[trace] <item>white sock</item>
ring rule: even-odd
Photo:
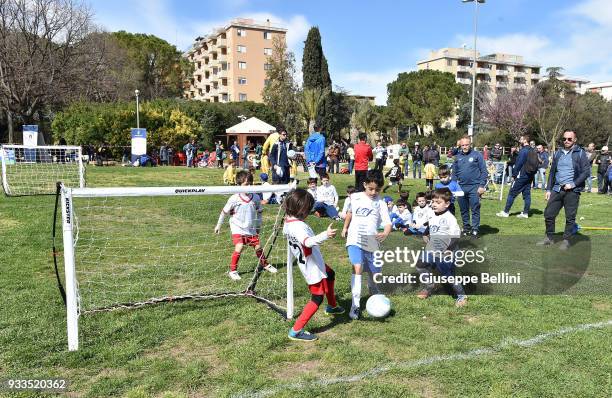
[[[359,308],[360,306],[361,289],[362,275],[352,274],[351,279],[351,284],[352,302],[352,306],[355,307]]]

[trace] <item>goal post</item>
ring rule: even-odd
[[[81,146],[32,146],[4,144],[0,147],[0,160],[2,164],[2,185],[6,196],[18,196],[56,194],[56,182],[62,181],[66,186],[84,188],[85,184],[85,169],[83,161]]]
[[[77,350],[79,346],[79,316],[98,312],[137,308],[159,303],[220,298],[250,298],[265,304],[286,318],[291,319],[294,313],[294,300],[292,266],[293,260],[282,232],[284,213],[281,205],[262,205],[263,212],[259,219],[259,240],[263,255],[254,254],[254,249],[245,244],[237,264],[242,280],[232,280],[228,274],[230,260],[235,252],[227,217],[218,235],[214,232],[220,213],[230,197],[235,194],[247,201],[254,195],[272,193],[280,197],[295,188],[294,184],[284,185],[250,186],[146,187],[77,188],[60,185],[57,214],[61,213],[64,277],[69,351]],[[273,265],[279,272],[273,273],[262,268],[267,264]]]

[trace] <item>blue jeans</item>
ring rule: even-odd
[[[464,195],[457,197],[461,213],[464,230],[470,230],[478,232],[480,224],[480,209],[481,205],[480,201],[480,197],[477,192],[479,187],[478,185],[461,185]],[[470,210],[471,212],[471,223],[470,220]]]
[[[409,165],[409,160],[407,159],[404,160],[403,169],[403,174],[406,175],[408,174],[410,168]]]
[[[538,185],[541,181],[542,186],[541,187],[542,190],[546,190],[546,169],[544,168],[539,168],[536,175],[535,175],[533,188],[538,188]]]
[[[187,167],[192,167],[193,165],[193,156],[189,156],[188,154],[187,159]]]
[[[334,206],[326,204],[322,202],[316,202],[314,205],[314,210],[319,212],[324,211],[328,217],[333,218],[337,218],[338,216],[338,212]]]
[[[521,192],[523,197],[524,202],[524,206],[523,213],[528,214],[530,209],[531,201],[531,181],[533,177],[526,175],[521,175],[520,173],[516,180],[512,183],[508,197],[506,203],[504,210],[507,213],[509,213],[515,199]]]
[[[354,165],[354,159],[349,159],[348,166],[348,173],[351,174],[352,174],[353,169]]]
[[[418,177],[420,180],[421,176],[421,169],[422,161],[414,161],[413,164],[413,178],[416,179],[416,174],[418,168]]]

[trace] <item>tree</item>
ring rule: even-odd
[[[374,107],[368,101],[364,101],[359,104],[358,109],[355,116],[355,122],[358,127],[363,131],[369,134],[374,131],[379,120],[379,117]]]
[[[331,92],[329,97],[325,103],[330,105],[329,114],[331,115],[330,124],[327,128],[331,138],[334,139],[341,139],[341,132],[349,126],[352,112],[353,112],[353,106],[347,92],[342,88],[336,86],[336,90]]]
[[[77,0],[3,0],[0,4],[0,105],[6,116],[9,142],[14,142],[13,127],[15,118],[25,123],[30,123],[41,117],[46,107],[53,107],[82,96],[83,83],[96,77],[101,54],[93,53],[86,38],[92,31],[92,14],[86,6]]]
[[[387,88],[388,94],[388,105],[401,113],[404,119],[412,119],[420,131],[426,125],[434,126],[434,131],[439,128],[442,122],[455,114],[459,98],[461,97],[463,90],[462,86],[455,82],[454,76],[450,73],[431,70],[421,70],[419,71],[399,74],[396,80],[388,84]]]
[[[283,125],[289,132],[299,134],[301,132],[303,124],[300,116],[300,108],[297,97],[298,93],[298,87],[294,79],[295,71],[295,58],[293,53],[287,50],[285,41],[279,37],[275,37],[273,44],[273,55],[269,57],[267,62],[270,66],[266,73],[268,83],[264,88],[262,92],[263,101],[278,117]]]
[[[305,88],[301,94],[300,103],[302,115],[308,126],[309,131],[313,131],[315,122],[319,111],[321,106],[327,95],[328,94],[319,88]]]
[[[498,93],[494,100],[485,99],[481,99],[479,103],[484,119],[488,124],[511,136],[514,141],[518,141],[519,137],[527,132],[529,127],[529,116],[534,100],[536,91],[525,92],[524,90],[513,90]]]
[[[548,79],[557,79],[562,76],[563,67],[547,67],[546,70]]]
[[[321,121],[326,131],[333,134],[335,126],[333,119],[333,107],[332,82],[328,68],[328,64],[323,52],[321,41],[321,36],[318,27],[312,27],[309,31],[305,44],[302,62],[303,84],[303,89],[320,89],[325,95],[317,116]]]
[[[191,75],[192,64],[187,61],[175,47],[166,41],[153,35],[128,33],[124,31],[119,31],[111,34],[125,50],[138,67],[141,74],[139,84],[143,99],[151,99],[163,97],[180,97],[183,91],[183,83],[186,76]]]
[[[574,119],[571,123],[571,128],[577,132],[581,142],[585,145],[591,142],[596,143],[597,146],[606,145],[612,131],[612,102],[605,100],[602,96],[597,93],[588,92],[583,95],[577,96],[574,112]]]
[[[554,79],[550,79],[539,83],[532,89],[534,98],[530,114],[534,122],[538,136],[542,141],[547,143],[554,153],[558,139],[561,135],[569,126],[574,114],[574,109],[576,101],[576,95],[572,88],[569,84]]]

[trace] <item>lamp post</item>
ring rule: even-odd
[[[138,89],[137,88],[134,92],[136,97],[136,111],[137,125],[138,130],[139,128],[139,93],[140,93]]]
[[[478,11],[478,7],[479,3],[485,3],[485,0],[462,0],[463,3],[467,3],[472,2],[475,4],[474,21],[474,42],[473,65],[472,94],[471,103],[471,120],[470,124],[468,128],[468,135],[471,141],[473,140],[474,128],[475,100],[475,92],[477,69],[477,29]]]

